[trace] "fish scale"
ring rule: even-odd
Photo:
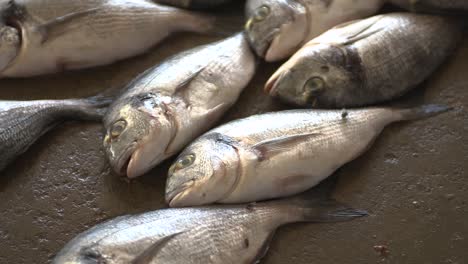
[[[9,54],[16,54],[13,48],[22,51],[12,59],[8,57],[7,63],[0,61],[0,65],[6,64],[0,70],[0,77],[22,77],[109,64],[116,61],[142,53],[161,41],[172,33],[180,31],[189,31],[203,33],[207,33],[213,30],[214,24],[214,18],[206,15],[166,6],[143,0],[118,1],[92,0],[65,2],[58,0],[49,0],[45,6],[42,1],[29,0],[13,1],[13,8],[20,10],[26,15],[19,16],[10,14],[10,20],[15,21],[23,32],[22,45],[18,47],[9,47]]]
[[[390,13],[360,20],[345,23],[334,28],[307,43],[272,75],[265,86],[265,90],[272,96],[292,104],[304,107],[321,108],[332,108],[355,107],[373,105],[399,97],[425,80],[433,72],[453,53],[462,36],[462,27],[460,21],[451,17],[436,16],[405,13]]]
[[[384,16],[382,20],[378,22],[377,27],[382,26],[383,30],[373,36],[368,37],[365,41],[358,41],[353,45],[361,55],[362,61],[366,75],[366,87],[382,87],[380,91],[383,99],[389,99],[393,96],[395,89],[393,83],[398,83],[398,86],[412,88],[421,81],[421,77],[425,77],[427,72],[432,72],[446,57],[455,48],[457,41],[454,41],[460,33],[459,28],[454,22],[443,18],[427,16],[414,16],[408,17],[402,16],[398,19],[398,14]],[[405,49],[399,45],[395,45],[395,43],[403,43]],[[369,45],[369,43],[382,43],[378,45]],[[426,67],[415,67],[415,65],[426,65]],[[408,45],[408,43],[419,43],[415,45]],[[366,88],[362,88],[371,91],[375,89]],[[389,59],[383,60],[379,60],[386,57]],[[420,41],[425,38],[428,41]],[[422,76],[418,78],[413,78],[416,76]],[[386,92],[385,88],[391,90]],[[399,92],[404,93],[406,89]],[[397,81],[395,76],[399,76]],[[402,38],[406,40],[401,42]],[[390,71],[392,75],[387,74]],[[404,31],[399,30],[404,28]]]
[[[148,70],[139,76],[127,86],[127,90],[111,107],[104,121],[107,133],[104,143],[107,155],[114,170],[120,174],[126,174],[130,177],[136,177],[140,176],[164,160],[175,154],[192,140],[204,132],[216,122],[226,110],[233,105],[254,74],[256,67],[256,60],[242,32],[226,39],[183,52]],[[116,136],[111,135],[112,128],[122,122],[126,122],[124,130]]]
[[[316,185],[330,175],[341,166],[357,157],[367,150],[384,128],[389,124],[397,121],[410,120],[429,117],[447,111],[449,107],[434,105],[426,105],[409,109],[375,108],[344,110],[293,110],[257,115],[227,123],[206,133],[188,146],[179,156],[169,173],[166,185],[166,200],[171,207],[203,205],[213,203],[238,203],[253,202],[297,194]]]
[[[270,238],[278,227],[287,223],[312,221],[319,222],[332,222],[349,220],[366,215],[363,211],[353,209],[312,193],[307,193],[300,196],[294,197],[288,199],[248,205],[218,206],[210,206],[195,208],[186,208],[164,209],[132,216],[120,217],[98,225],[79,235],[69,242],[56,256],[52,262],[53,264],[74,263],[78,264],[93,263],[122,264],[132,263],[139,264],[161,263],[168,264],[184,264],[188,263],[199,264],[249,264],[256,263],[265,253]]]

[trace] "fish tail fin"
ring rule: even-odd
[[[361,217],[368,216],[367,212],[359,209],[355,209],[329,198],[327,199],[312,199],[307,196],[307,192],[305,194],[295,197],[292,201],[296,211],[298,211],[299,221],[308,222],[337,222],[348,221],[357,218]]]
[[[348,221],[357,218],[369,215],[366,211],[352,208],[346,205],[340,203],[330,198],[332,192],[336,184],[337,180],[337,176],[331,176],[330,178],[324,181],[317,186],[298,195],[285,199],[276,201],[283,208],[285,208],[287,213],[287,222],[335,222]]]
[[[107,111],[108,106],[110,105],[114,98],[114,96],[109,95],[104,92],[97,95],[86,98],[78,99],[72,101],[76,102],[71,104],[71,115],[74,119],[81,120],[97,121],[101,121],[103,117]]]
[[[221,14],[223,15],[218,15],[214,18],[214,22],[213,26],[210,31],[211,34],[213,34],[225,37],[230,36],[239,32],[243,30],[244,28],[245,19],[243,15],[231,14]]]
[[[435,116],[448,111],[452,110],[453,108],[448,106],[435,104],[426,104],[428,105],[424,105],[412,108],[396,110],[398,120],[406,121],[410,120],[414,120],[423,119]]]
[[[205,12],[181,11],[182,18],[186,20],[183,24],[185,28],[182,30],[205,34],[218,36],[225,37],[230,36],[234,34],[243,30],[244,20],[244,16],[241,14],[231,14],[219,13],[215,15]],[[187,20],[189,21],[187,24]]]

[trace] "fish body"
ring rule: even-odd
[[[79,235],[67,244],[57,255],[52,264],[86,264],[91,263],[124,264],[130,263],[141,264],[159,263],[170,264],[203,264],[207,263],[220,264],[256,263],[267,251],[269,242],[278,227],[287,223],[312,221],[321,222],[332,222],[350,220],[357,217],[365,216],[366,212],[340,205],[332,201],[320,201],[301,196],[286,200],[248,205],[222,206],[216,206],[197,208],[187,208],[167,209],[131,216],[123,216],[101,224]]]
[[[356,158],[368,149],[387,124],[398,121],[427,117],[447,110],[446,107],[429,105],[413,109],[374,108],[351,110],[293,110],[257,115],[231,122],[209,131],[191,144],[183,151],[170,170],[166,186],[166,200],[171,207],[189,206],[213,203],[234,203],[251,202],[296,194],[310,188],[323,180],[344,164]]]
[[[390,100],[402,95],[419,84],[431,75],[447,57],[453,53],[462,35],[462,28],[458,21],[446,17],[405,13],[392,13],[344,24],[330,30],[309,42],[295,54],[275,72],[265,86],[266,91],[271,95],[291,104],[302,106],[327,108],[364,106]]]
[[[445,12],[468,11],[468,1],[464,0],[389,0],[389,2],[396,5],[411,11],[420,12]]]
[[[232,0],[158,0],[155,2],[157,2],[174,6],[185,8],[202,9],[215,7],[229,2]]]
[[[214,19],[210,17],[171,7],[156,4],[148,0],[95,0],[73,1],[51,0],[15,0],[3,1],[0,5],[0,52],[0,77],[24,77],[109,64],[144,52],[174,32],[183,31],[206,32],[212,30]],[[8,39],[1,31],[8,31]]]
[[[233,105],[254,74],[256,66],[255,57],[241,32],[234,36],[216,43],[203,46],[182,53],[147,71],[130,83],[127,90],[119,99],[114,102],[105,118],[105,126],[108,133],[103,143],[112,166],[117,173],[126,174],[130,177],[138,177],[165,159],[175,154],[192,140],[213,126],[223,113]]]
[[[385,0],[275,0],[249,0],[247,3],[246,13],[248,20],[245,27],[250,41],[258,56],[265,58],[266,61],[276,61],[285,59],[291,55],[307,42],[333,27],[344,22],[366,17],[374,14],[380,9]]]
[[[100,121],[106,106],[110,103],[108,99],[97,97],[87,99],[49,100],[25,101],[0,101],[0,170],[4,169],[14,158],[23,153],[41,136],[58,124],[64,121],[71,120],[85,120]]]

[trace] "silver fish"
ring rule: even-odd
[[[394,122],[428,117],[447,111],[447,106],[428,105],[412,109],[373,108],[344,111],[312,110],[295,110],[257,115],[231,122],[208,132],[189,145],[180,155],[169,171],[166,187],[166,201],[172,207],[178,207],[217,203],[234,203],[251,202],[295,194],[310,188],[323,180],[344,164],[356,158],[368,149],[387,124]]]
[[[174,32],[182,31],[207,32],[214,30],[215,22],[213,17],[203,15],[171,7],[156,4],[148,0],[86,0],[74,1],[52,0],[3,0],[0,4],[0,77],[24,77],[109,64],[144,52]]]
[[[149,70],[128,85],[128,89],[111,107],[105,118],[105,127],[107,131],[104,144],[108,157],[112,166],[117,173],[124,174],[131,178],[139,176],[143,174],[165,159],[177,153],[188,143],[214,125],[224,112],[233,105],[254,74],[256,66],[255,58],[243,34],[240,33],[230,38],[184,52]]]
[[[406,9],[417,12],[445,12],[468,11],[468,1],[464,0],[389,0],[390,3],[394,4]]]
[[[23,153],[41,136],[58,124],[64,121],[71,120],[85,120],[100,121],[107,106],[111,101],[107,98],[98,96],[85,99],[49,100],[21,101],[0,101],[0,170],[4,169],[14,158]]]
[[[54,264],[88,264],[95,263],[118,264],[148,264],[152,263],[175,264],[226,264],[255,263],[266,254],[269,242],[272,238],[276,229],[282,225],[295,222],[334,222],[350,220],[367,215],[365,211],[353,209],[331,200],[321,200],[305,194],[294,198],[247,205],[223,206],[216,206],[197,208],[187,208],[167,209],[131,216],[122,216],[101,224],[79,235],[71,241],[60,251],[52,262]]]
[[[312,40],[303,47],[276,71],[266,84],[265,89],[271,96],[278,97],[284,101],[295,105],[324,108],[364,106],[390,100],[402,95],[419,84],[431,75],[447,57],[453,53],[462,35],[462,27],[457,21],[439,16],[421,15],[406,13],[393,13],[369,18],[341,25]]]
[[[232,0],[154,0],[157,2],[174,6],[185,8],[202,9],[215,7],[229,2]]]
[[[285,59],[291,55],[307,42],[317,36],[336,25],[352,20],[369,16],[375,14],[381,7],[385,0],[248,0],[246,14],[248,18],[245,28],[252,46],[255,50],[258,56],[264,57],[266,61],[274,61]]]

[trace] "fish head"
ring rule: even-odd
[[[166,149],[174,137],[174,127],[171,116],[168,113],[167,104],[171,102],[165,102],[165,98],[156,96],[150,93],[131,96],[129,100],[118,102],[111,106],[105,118],[104,123],[106,134],[104,141],[105,150],[113,170],[120,175],[126,175],[130,178],[134,178],[142,175],[147,172],[167,157]]]
[[[228,144],[210,136],[204,136],[193,143],[183,151],[169,170],[166,186],[166,201],[170,207],[180,207],[201,205],[213,203],[221,200],[229,194],[233,189],[237,181],[239,160],[237,152],[235,148]]]
[[[346,96],[347,91],[356,90],[352,88],[360,85],[359,74],[350,70],[350,62],[342,48],[331,45],[327,45],[317,44],[318,45],[306,46],[299,51],[277,70],[267,82],[265,86],[265,91],[271,96],[291,104],[303,107],[332,107],[347,99]]]
[[[247,4],[246,14],[248,19],[245,25],[245,29],[248,39],[258,56],[265,58],[266,61],[275,61],[287,58],[296,51],[305,40],[308,31],[307,22],[307,14],[306,9],[299,1],[287,0],[250,0]]]
[[[0,72],[10,65],[12,61],[16,58],[20,50],[21,45],[21,41],[20,32],[16,28],[8,26],[1,26],[0,31]]]

